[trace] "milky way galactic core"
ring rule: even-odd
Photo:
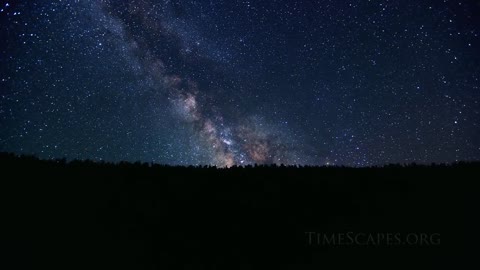
[[[0,1],[0,125],[0,151],[36,155],[43,158],[56,158],[152,162],[175,165],[210,164],[220,166],[255,164],[289,164],[365,166],[392,163],[419,163],[467,161],[480,159],[479,105],[480,97],[480,1],[414,0],[301,1],[289,0],[265,1],[191,1],[153,0],[131,1],[73,1]]]

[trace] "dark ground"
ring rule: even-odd
[[[264,167],[223,169],[170,167],[123,163],[118,165],[85,162],[41,161],[31,157],[20,158],[7,154],[0,154],[1,173],[0,188],[1,203],[0,269],[79,268],[88,269],[317,269],[374,267],[427,269],[448,268],[460,269],[466,266],[469,256],[475,255],[479,249],[476,235],[479,198],[475,183],[480,171],[480,163],[463,163],[446,166],[394,166],[358,169],[329,167],[325,168]],[[350,236],[361,235],[398,234],[404,243],[382,241],[375,244],[371,242],[339,242],[335,244],[309,243],[306,231],[330,235],[350,232]],[[418,239],[422,234],[432,238],[422,241]]]

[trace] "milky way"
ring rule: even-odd
[[[163,0],[113,1],[37,1],[25,3],[1,1],[1,46],[0,151],[31,154],[49,158],[75,158],[114,161],[150,161],[168,164],[213,164],[219,166],[250,164],[336,164],[358,166],[401,162],[449,162],[461,160],[476,160],[480,157],[479,110],[479,4],[474,1],[278,1],[170,1]]]
[[[162,8],[156,9],[156,5],[150,1],[135,2],[120,4],[116,1],[99,3],[100,15],[112,33],[118,37],[118,46],[127,48],[126,58],[134,63],[140,63],[140,67],[144,74],[143,80],[148,80],[152,82],[152,91],[165,93],[168,100],[172,103],[183,119],[192,126],[196,134],[205,144],[203,148],[213,153],[213,164],[230,167],[236,164],[267,163],[292,163],[287,157],[289,151],[285,145],[272,139],[270,134],[261,134],[251,122],[242,122],[235,118],[229,120],[229,124],[224,123],[224,113],[232,114],[221,102],[216,102],[218,110],[209,103],[201,100],[209,99],[209,95],[216,95],[216,99],[225,100],[230,96],[228,92],[213,93],[198,87],[196,80],[191,78],[180,70],[170,71],[176,68],[167,68],[164,63],[165,58],[176,58],[176,65],[195,66],[209,65],[209,59],[205,59],[199,54],[186,53],[186,41],[176,32],[168,27],[168,22],[163,21],[169,16]],[[238,115],[237,117],[247,117],[244,115]],[[224,74],[214,74],[219,77]],[[205,98],[199,98],[202,94]]]

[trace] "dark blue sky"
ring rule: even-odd
[[[165,0],[121,1],[73,1],[0,1],[0,127],[0,151],[34,154],[44,158],[69,158],[140,161],[174,164],[208,164],[225,165],[258,163],[366,165],[413,162],[425,163],[480,159],[480,154],[480,80],[480,1],[401,0],[313,1],[278,0],[274,1],[169,1]]]

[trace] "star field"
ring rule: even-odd
[[[131,1],[0,1],[0,151],[37,155],[43,158],[144,161],[168,164],[210,164],[225,166],[259,163],[366,166],[393,163],[424,163],[480,160],[480,1],[417,0],[297,1],[289,0],[255,1],[191,1],[153,0]]]

